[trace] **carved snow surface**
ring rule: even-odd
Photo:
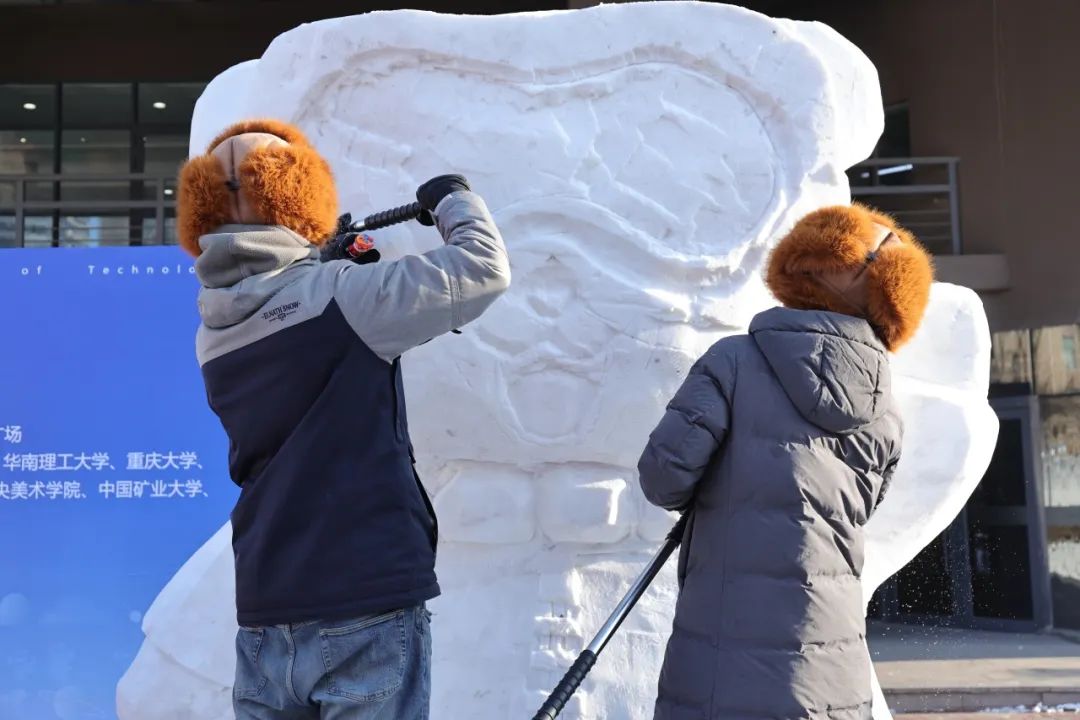
[[[463,172],[490,206],[512,256],[513,287],[481,320],[405,355],[411,429],[423,479],[433,493],[442,532],[438,568],[444,595],[434,602],[433,715],[436,720],[529,717],[606,617],[674,520],[643,502],[634,468],[645,439],[694,360],[720,336],[744,331],[753,315],[773,304],[759,277],[768,249],[800,216],[817,207],[849,201],[844,169],[870,154],[883,126],[877,72],[862,53],[826,26],[775,20],[735,7],[690,2],[606,5],[582,11],[479,17],[399,11],[317,22],[283,34],[260,59],[231,68],[210,84],[195,110],[191,143],[196,154],[226,125],[241,118],[267,115],[298,123],[333,166],[343,207],[358,216],[410,201],[418,183],[443,172]],[[931,303],[932,322],[896,361],[896,385],[908,426],[905,457],[886,504],[868,527],[866,594],[940,532],[961,506],[990,458],[996,426],[986,402],[989,333],[975,294],[939,285]],[[145,646],[118,690],[121,719],[227,717],[234,651],[231,552],[225,527],[165,587],[145,619]],[[675,606],[674,572],[662,572],[561,718],[650,719],[660,663]],[[375,233],[387,259],[436,246],[435,232],[413,223]]]

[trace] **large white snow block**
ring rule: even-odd
[[[885,501],[867,524],[863,586],[867,602],[878,586],[910,561],[956,517],[983,476],[997,442],[998,420],[987,401],[991,339],[983,307],[977,295],[967,288],[939,283],[933,286],[929,310],[916,338],[892,359],[893,385],[905,422],[903,454]]]
[[[582,11],[479,17],[397,11],[313,23],[280,36],[259,60],[232,68],[214,81],[196,107],[190,146],[198,154],[227,123],[264,114],[298,123],[334,166],[343,207],[359,215],[407,202],[419,183],[440,172],[463,172],[491,206],[511,253],[514,280],[510,292],[461,335],[441,338],[405,356],[409,411],[422,477],[432,490],[444,529],[438,568],[445,595],[433,604],[435,637],[432,712],[435,719],[528,717],[608,613],[668,528],[672,518],[644,503],[633,470],[643,442],[693,361],[717,338],[744,330],[752,316],[772,304],[759,276],[769,248],[806,211],[849,200],[844,169],[870,154],[884,123],[876,72],[864,54],[824,25],[775,20],[728,5],[668,2],[602,6]],[[868,585],[928,540],[968,493],[993,445],[981,368],[990,358],[982,339],[986,323],[976,299],[938,289],[930,313],[946,308],[957,324],[940,343],[933,328],[917,338],[900,362],[898,387],[911,429],[901,475],[885,506],[903,505],[892,522],[875,518],[867,553]],[[165,587],[145,625],[150,652],[140,653],[128,678],[181,675],[185,689],[204,677],[205,698],[219,698],[232,648],[228,539],[219,534]],[[649,719],[676,591],[670,566],[638,605],[563,718]],[[123,720],[190,717],[186,699],[163,696],[152,683],[124,682],[119,690]],[[376,233],[387,258],[436,246],[434,232],[412,223]],[[186,636],[184,621],[210,613],[222,619],[213,638]],[[960,421],[927,428],[944,403]],[[899,551],[881,546],[892,538],[910,544]]]

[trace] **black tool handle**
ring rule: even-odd
[[[591,650],[584,650],[567,672],[536,714],[532,720],[554,720],[563,709],[566,704],[583,681],[596,662],[597,656]]]
[[[367,216],[362,222],[353,224],[350,229],[355,232],[363,232],[382,228],[416,219],[426,212],[421,206],[419,202],[414,202],[409,204],[383,211]]]
[[[670,530],[665,540],[650,562],[638,577],[586,649],[580,655],[534,717],[533,720],[554,720],[564,707],[595,663],[598,657],[674,551],[681,544],[692,510],[687,510]]]

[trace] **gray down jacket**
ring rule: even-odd
[[[863,563],[862,527],[880,501],[900,454],[902,426],[891,396],[887,353],[867,322],[843,314],[775,308],[756,316],[748,334],[720,340],[695,364],[650,438],[639,464],[640,482],[648,500],[666,509],[694,509],[679,556],[680,595],[659,684],[655,720],[738,718],[870,718],[871,685],[860,577]]]

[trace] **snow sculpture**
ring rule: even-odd
[[[645,438],[695,358],[720,336],[744,330],[755,313],[773,304],[758,275],[768,248],[799,216],[816,207],[849,200],[844,169],[870,154],[884,123],[876,71],[857,49],[825,26],[770,19],[735,7],[685,2],[612,5],[582,11],[477,17],[395,11],[314,23],[279,36],[261,59],[232,68],[214,81],[196,107],[191,150],[199,153],[221,128],[242,117],[269,115],[298,123],[334,166],[343,206],[360,215],[409,201],[418,182],[444,171],[462,171],[486,198],[507,240],[514,271],[513,288],[482,320],[406,356],[411,427],[424,479],[435,497],[442,533],[438,568],[445,595],[435,603],[434,718],[529,718],[671,525],[672,517],[645,505],[633,471]],[[957,511],[988,460],[994,439],[985,398],[989,337],[977,298],[956,288],[937,288],[930,311],[951,314],[918,338],[897,364],[912,432],[908,457],[886,509],[871,529],[867,593],[934,536]],[[230,547],[225,527],[174,577],[145,617],[143,649],[117,690],[120,718],[231,718],[233,603]],[[670,567],[633,614],[564,716],[568,718],[648,719],[676,592]],[[435,234],[414,224],[377,233],[387,257],[433,247]],[[934,419],[947,411],[958,420],[943,426]]]

